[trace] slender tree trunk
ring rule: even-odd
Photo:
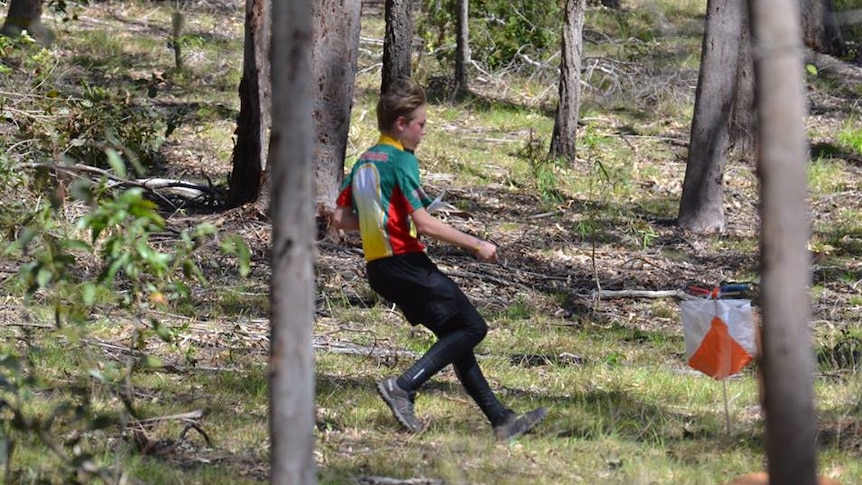
[[[17,37],[25,30],[35,39],[44,44],[49,44],[53,41],[54,35],[49,29],[42,24],[41,17],[43,6],[42,0],[10,0],[8,12],[0,33],[5,36],[12,37]]]
[[[229,183],[229,189],[231,205],[236,206],[257,200],[268,187],[264,182],[268,145],[268,134],[270,126],[270,86],[269,63],[270,37],[270,2],[266,0],[246,0],[245,32],[243,56],[243,76],[239,86],[240,110],[235,131],[236,141],[232,157],[232,170]]]
[[[385,93],[393,82],[399,79],[411,77],[412,71],[412,44],[413,30],[412,8],[413,4],[412,0],[385,0],[385,25],[381,93]]]
[[[273,21],[280,27],[273,31],[272,55],[273,117],[270,169],[272,186],[271,291],[270,387],[271,483],[279,485],[308,485],[316,482],[314,447],[314,371],[312,337],[314,310],[313,250],[314,237],[312,157],[313,145],[312,37],[313,33],[312,0],[293,0],[273,2]]]
[[[805,44],[816,52],[837,56],[843,56],[846,52],[846,46],[842,37],[834,10],[833,0],[799,0],[801,14],[802,32]]]
[[[751,48],[750,22],[747,8],[742,8],[743,17],[741,25],[742,34],[740,40],[735,92],[734,95],[732,119],[730,129],[730,147],[734,154],[748,158],[752,158],[756,150],[757,130],[757,119],[754,76],[754,65]]]
[[[471,56],[469,44],[469,0],[456,0],[457,15],[456,13],[457,22],[456,45],[455,66],[455,92],[456,96],[469,93],[468,67],[471,61]]]
[[[808,244],[810,222],[808,214],[806,178],[807,146],[804,122],[807,101],[803,79],[804,71],[799,15],[797,0],[749,0],[754,42],[756,82],[760,123],[761,233],[763,340],[763,366],[768,470],[771,484],[815,485],[816,481],[816,415],[813,403],[813,352],[808,328],[810,313],[808,288],[810,281]]]
[[[586,0],[567,0],[565,5],[564,24],[561,43],[562,55],[560,64],[559,93],[559,101],[555,116],[555,122],[550,146],[549,157],[554,158],[563,157],[573,164],[576,158],[577,127],[579,118],[580,75],[581,71],[583,44],[583,32],[586,4]]]
[[[726,158],[740,43],[742,11],[746,6],[738,0],[708,0],[706,22],[688,157],[684,181],[678,222],[680,227],[702,233],[724,230],[723,193],[723,175]]]
[[[315,177],[315,198],[318,220],[325,222],[322,226],[327,230],[344,171],[344,161],[347,147],[354,90],[360,27],[361,0],[314,0],[314,12],[315,26],[313,56],[315,137],[314,142]]]

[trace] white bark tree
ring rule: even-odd
[[[316,483],[314,455],[314,372],[312,338],[314,311],[313,250],[315,242],[313,196],[313,100],[311,59],[313,27],[312,0],[274,1],[272,11],[274,23],[278,28],[273,30],[272,55],[273,117],[269,167],[272,187],[271,288],[270,391],[271,483],[279,485],[304,485]]]
[[[807,99],[803,80],[804,72],[802,37],[800,29],[798,0],[749,0],[751,19],[757,96],[758,100],[761,194],[761,273],[763,328],[762,349],[769,483],[780,485],[814,485],[816,481],[816,414],[813,403],[814,357],[808,328],[810,315],[809,285],[810,281],[808,242],[810,223],[807,204],[806,167],[808,149],[805,125]]]

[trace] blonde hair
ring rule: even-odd
[[[409,120],[412,119],[412,112],[421,106],[426,105],[426,96],[423,88],[417,83],[409,78],[403,78],[394,82],[384,94],[382,94],[377,104],[376,110],[378,127],[379,131],[387,131],[391,129],[398,118],[404,116]]]

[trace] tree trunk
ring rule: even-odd
[[[312,36],[313,32],[312,0],[295,0],[287,2],[273,2],[273,24],[280,26],[273,31],[272,54],[273,115],[272,140],[269,163],[272,186],[271,284],[270,403],[271,467],[270,482],[277,485],[312,484],[316,482],[314,447],[314,373],[312,331],[314,315],[313,247],[314,239],[312,156],[313,146]]]
[[[580,77],[581,71],[583,43],[583,31],[585,16],[586,0],[567,0],[565,5],[564,24],[561,43],[562,55],[560,64],[559,97],[550,147],[549,158],[565,158],[570,163],[574,163],[576,156],[577,127],[579,116]]]
[[[471,56],[469,44],[469,0],[457,0],[456,4],[457,12],[456,17],[457,21],[456,44],[455,67],[455,93],[457,96],[469,93],[468,67],[471,61]]]
[[[43,6],[42,0],[10,0],[7,16],[0,32],[2,35],[14,38],[19,36],[25,30],[35,39],[41,43],[46,45],[51,43],[54,37],[53,33],[41,23],[41,17]]]
[[[270,76],[269,71],[270,23],[269,0],[246,0],[246,8],[243,59],[243,74],[239,88],[240,102],[240,111],[235,132],[237,137],[232,157],[232,170],[229,183],[230,202],[233,207],[257,200],[268,187],[263,176],[266,166],[268,146],[268,134],[270,126]]]
[[[741,25],[742,33],[740,42],[734,99],[729,142],[731,151],[737,155],[747,158],[752,158],[756,150],[757,130],[757,120],[754,77],[754,65],[752,55],[749,17],[747,8],[742,8],[743,17]]]
[[[833,0],[799,0],[801,15],[802,33],[805,44],[814,51],[835,56],[842,56],[846,54],[846,46],[843,40],[834,10]]]
[[[701,233],[720,231],[724,230],[723,195],[723,174],[726,158],[740,43],[743,3],[737,0],[708,0],[705,30],[688,157],[679,212],[679,227]]]
[[[808,329],[810,310],[808,288],[810,281],[808,243],[810,219],[808,215],[806,177],[807,147],[805,123],[807,97],[803,82],[804,68],[797,0],[749,0],[754,46],[760,134],[761,220],[761,273],[763,328],[763,365],[768,473],[772,484],[814,485],[816,481],[816,415],[813,403],[813,351]]]
[[[412,43],[413,31],[412,8],[413,4],[412,0],[385,0],[385,25],[381,93],[385,93],[395,80],[411,77],[412,71]]]
[[[314,0],[314,11],[315,27],[313,52],[314,102],[314,112],[313,117],[315,124],[314,151],[315,171],[315,201],[318,219],[325,222],[324,228],[328,228],[344,172],[344,162],[348,140],[354,89],[360,29],[361,0]]]

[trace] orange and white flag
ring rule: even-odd
[[[756,345],[755,328],[750,301],[741,299],[694,299],[681,301],[681,306],[687,361],[691,367],[719,380],[737,373],[745,367],[756,354]]]

